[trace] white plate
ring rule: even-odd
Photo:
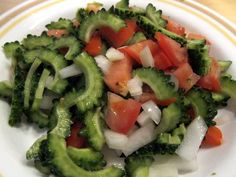
[[[192,1],[185,1],[181,2],[170,0],[159,0],[161,1],[151,0],[147,1],[141,0],[132,0],[131,3],[141,7],[145,7],[150,2],[162,9],[165,14],[170,16],[191,31],[203,34],[212,42],[211,55],[219,59],[228,59],[233,61],[230,71],[232,75],[236,78],[236,46],[235,27],[222,17],[202,6]],[[34,141],[42,132],[29,126],[23,125],[19,128],[12,128],[8,126],[9,106],[4,102],[0,101],[0,174],[6,177],[35,177],[42,176],[30,163],[25,160],[25,152]],[[45,29],[44,26],[53,20],[57,20],[59,17],[74,18],[76,11],[79,7],[84,7],[90,1],[58,0],[53,1],[45,1],[26,10],[19,15],[13,18],[7,23],[1,27],[0,36],[1,37],[0,46],[9,41],[21,40],[28,34],[39,34]],[[221,126],[224,134],[224,142],[222,146],[216,148],[206,149],[201,149],[198,156],[199,168],[196,172],[185,175],[187,177],[201,177],[212,176],[213,172],[218,177],[236,177],[236,169],[234,165],[236,162],[236,122],[234,119],[236,110],[233,102],[230,103],[229,107],[220,113],[224,117],[229,118],[228,122]],[[9,78],[9,61],[7,61],[1,49],[0,54],[0,72],[1,70],[0,80],[5,80]],[[1,20],[29,4],[33,1],[30,1],[16,8],[1,16]],[[114,0],[98,0],[108,7],[116,2]],[[203,14],[203,11],[209,15]]]

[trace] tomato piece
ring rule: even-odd
[[[107,72],[104,77],[104,80],[107,86],[115,93],[120,94],[125,96],[128,92],[127,84],[128,80],[130,80],[132,76],[131,71],[132,73],[132,64],[131,59],[127,56],[125,56],[125,58],[121,60],[112,62]]]
[[[200,78],[198,82],[197,81],[197,85],[201,87],[212,91],[216,91],[216,92],[220,91],[221,88],[220,83],[220,68],[217,61],[215,61],[217,60],[212,58],[212,61],[210,70],[208,74]]]
[[[203,145],[214,146],[218,146],[222,144],[223,140],[223,136],[221,131],[218,127],[214,126],[210,126],[212,127],[209,127],[204,139],[202,143]]]
[[[86,146],[86,139],[78,135],[80,130],[81,130],[82,127],[83,129],[83,125],[80,123],[76,123],[78,122],[74,123],[71,127],[71,132],[70,136],[66,139],[67,145],[68,146],[72,146],[77,148],[81,148]]]
[[[109,93],[108,96],[108,111],[106,117],[106,122],[110,129],[117,132],[126,134],[127,133],[131,130],[135,123],[140,112],[141,108],[141,103],[138,102],[132,99],[127,99],[129,100],[124,99],[117,95],[112,93]]]
[[[100,37],[97,33],[96,35],[94,35],[86,45],[84,49],[87,53],[93,56],[96,56],[102,53],[102,42]]]
[[[55,38],[59,38],[64,35],[68,34],[68,31],[64,29],[52,29],[47,31],[47,35],[51,37],[52,36],[57,37]]]
[[[173,66],[169,59],[168,58],[165,54],[165,53],[160,50],[154,55],[153,59],[154,57],[154,63],[156,68],[161,70],[165,70],[168,69]]]
[[[179,35],[184,36],[185,34],[185,28],[176,22],[172,20],[168,17],[166,16],[162,16],[166,21],[167,19],[167,23],[166,28],[167,30]]]
[[[120,31],[116,32],[112,30],[112,29],[108,27],[104,27],[100,29],[100,32],[102,36],[106,39],[116,48],[124,45],[133,35],[136,31],[137,29],[136,21],[132,20],[126,20],[126,27],[122,28]]]
[[[151,40],[144,40],[146,41],[142,41],[138,43],[125,47],[119,48],[119,50],[128,55],[138,63],[141,64],[140,53],[143,49],[144,47],[148,46],[153,56],[158,52],[159,48],[157,43]]]
[[[185,63],[183,64],[176,69],[173,73],[175,77],[176,77],[179,83],[179,87],[185,90],[186,92],[194,86],[200,78],[200,76],[199,76],[193,72],[192,68],[191,67],[188,63]]]
[[[169,59],[173,65],[177,67],[184,63],[188,62],[188,58],[187,49],[183,47],[181,47],[181,45],[172,39],[159,32],[158,31],[155,35],[155,37],[158,41],[159,45],[162,50],[166,55]]]

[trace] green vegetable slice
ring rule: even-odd
[[[18,42],[20,41],[16,41],[14,42],[8,42],[4,44],[3,48],[4,54],[5,54],[7,58],[14,58],[15,54],[16,54],[16,50],[20,48],[21,49],[23,49],[22,45]]]
[[[47,161],[52,172],[56,175],[62,176],[65,177],[76,177],[80,176],[87,177],[123,177],[124,173],[121,169],[111,166],[113,167],[108,167],[102,170],[98,171],[87,171],[76,165],[68,155],[67,152],[65,139],[53,133],[49,133],[48,136],[47,142],[42,144],[41,146],[42,152],[42,156],[47,159],[45,160]]]
[[[138,32],[134,34],[132,38],[127,41],[127,45],[130,45],[135,44],[139,42],[143,41],[147,39],[145,35],[141,32]]]
[[[117,16],[116,16],[105,11],[99,11],[98,13],[90,15],[86,19],[82,21],[79,30],[79,37],[82,41],[87,42],[89,41],[94,31],[99,28],[105,26],[107,26],[111,28],[115,31],[117,32],[118,31],[123,27],[125,27],[125,22]]]
[[[35,93],[34,102],[33,100],[32,110],[35,111],[39,110],[41,103],[43,95],[44,89],[45,89],[45,85],[50,73],[50,71],[46,69],[44,69],[40,78],[37,89]]]
[[[62,18],[59,18],[59,20],[55,22],[51,22],[51,23],[46,25],[46,28],[50,30],[53,29],[65,29],[69,32],[72,32],[73,30],[73,24],[71,20]]]
[[[178,93],[175,89],[174,83],[171,83],[170,80],[170,76],[165,75],[163,71],[158,70],[154,68],[140,68],[135,70],[134,69],[133,75],[137,75],[142,81],[151,87],[151,88],[154,92],[156,96],[159,100],[163,100],[173,98],[178,98]]]
[[[32,35],[31,34],[27,35],[27,36],[22,42],[23,46],[27,49],[35,49],[41,47],[47,47],[53,44],[53,38],[52,38],[48,36],[44,33],[40,36]]]
[[[47,88],[57,93],[61,94],[64,90],[68,84],[69,83],[65,80],[61,79],[59,75],[59,71],[63,68],[67,66],[67,64],[63,57],[54,51],[47,49],[35,49],[33,50],[32,50],[25,52],[24,56],[25,58],[25,62],[28,63],[33,63],[35,59],[39,59],[40,60],[45,64],[51,65],[53,68],[55,72],[54,78],[52,84]]]
[[[0,98],[2,98],[6,99],[10,101],[12,97],[13,88],[13,84],[9,81],[0,81]]]
[[[101,108],[97,108],[96,111],[88,111],[85,116],[84,120],[85,128],[81,130],[81,135],[86,137],[87,138],[90,145],[92,147],[96,150],[98,151],[101,150],[105,142],[105,140],[103,132],[103,126],[102,117]]]
[[[217,61],[220,67],[221,74],[222,73],[224,73],[228,70],[232,63],[233,62],[229,60],[225,61],[227,60],[219,60]]]
[[[38,59],[35,59],[33,63],[30,68],[29,72],[27,74],[25,83],[24,88],[24,108],[28,109],[29,107],[30,96],[32,83],[31,84],[33,76],[36,71],[42,62]]]
[[[235,94],[236,88],[236,81],[231,79],[228,77],[221,77],[221,92],[235,99],[236,99],[236,92]]]

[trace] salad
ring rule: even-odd
[[[197,152],[201,146],[215,147],[223,144],[223,136],[214,119],[217,113],[217,109],[227,106],[227,102],[231,97],[235,98],[236,82],[227,71],[232,61],[218,60],[209,54],[211,43],[205,36],[189,32],[182,26],[163,14],[150,3],[144,8],[129,5],[128,0],[121,0],[107,10],[99,3],[89,3],[86,8],[79,8],[73,20],[63,18],[46,25],[47,30],[39,36],[29,34],[20,42],[8,42],[2,47],[6,56],[12,60],[12,81],[0,81],[0,96],[11,105],[9,120],[9,126],[18,126],[25,120],[33,125],[46,130],[45,134],[37,140],[26,152],[26,159],[34,162],[36,168],[41,172],[47,175],[70,177],[120,177],[124,176],[137,177],[152,177],[175,176],[197,170]],[[113,163],[109,163],[108,156],[113,153]]]

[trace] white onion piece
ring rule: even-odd
[[[175,90],[177,91],[179,88],[179,82],[175,75],[174,74],[170,74],[170,82],[173,82],[175,85]]]
[[[104,74],[108,72],[109,66],[110,68],[111,63],[106,57],[102,55],[99,55],[95,57],[95,60],[97,64],[101,69]]]
[[[82,73],[82,72],[75,64],[71,64],[73,65],[70,65],[60,70],[59,73],[60,77],[63,79],[78,75]]]
[[[142,87],[143,83],[142,82],[139,78],[140,77],[136,76],[135,77],[128,81],[127,83],[128,91],[130,92],[131,96],[137,96],[142,94]]]
[[[132,134],[137,130],[140,128],[136,125],[135,125],[128,131],[127,136],[128,136]]]
[[[161,111],[157,106],[151,99],[150,101],[148,101],[143,104],[142,103],[142,107],[144,111],[145,112],[149,115],[152,120],[157,124],[159,124],[159,123],[161,119]]]
[[[49,76],[46,81],[45,86],[46,88],[50,88],[53,82],[54,78],[53,76]]]
[[[121,60],[125,58],[124,54],[118,50],[112,47],[108,49],[106,53],[106,58],[107,56],[108,60],[112,61],[116,61]]]
[[[184,159],[183,159],[177,155],[155,155],[155,164],[170,164],[176,166],[176,167],[178,170],[178,172],[182,174],[195,171],[198,169],[198,165],[197,160],[195,157],[194,159],[189,161]]]
[[[55,97],[44,95],[41,102],[40,108],[43,109],[51,109],[53,106],[53,100]]]
[[[155,139],[154,129],[155,127],[153,123],[152,123],[145,125],[146,126],[140,128],[134,132],[134,133],[129,136],[128,142],[123,150],[122,150],[126,157],[127,156],[131,154],[135,151],[139,149],[141,147],[149,143]]]
[[[155,164],[155,163],[151,165],[149,169],[149,176],[147,177],[178,177],[178,170],[175,165],[169,164]]]
[[[140,56],[141,62],[144,67],[154,67],[154,60],[151,52],[149,47],[148,46],[144,47],[144,49],[140,52]]]
[[[152,122],[152,120],[149,115],[149,114],[143,111],[139,114],[139,115],[137,119],[138,124],[141,126],[143,126],[147,124]]]
[[[105,139],[107,144],[109,148],[114,149],[120,150],[124,148],[128,142],[128,137],[126,135],[119,133],[106,129],[104,132]]]
[[[195,118],[188,127],[187,130],[187,131],[182,142],[178,148],[177,147],[176,154],[177,154],[182,158],[187,160],[191,160],[195,158],[196,158],[197,154],[198,151],[202,141],[206,133],[208,128],[204,120],[199,116],[200,117]]]

